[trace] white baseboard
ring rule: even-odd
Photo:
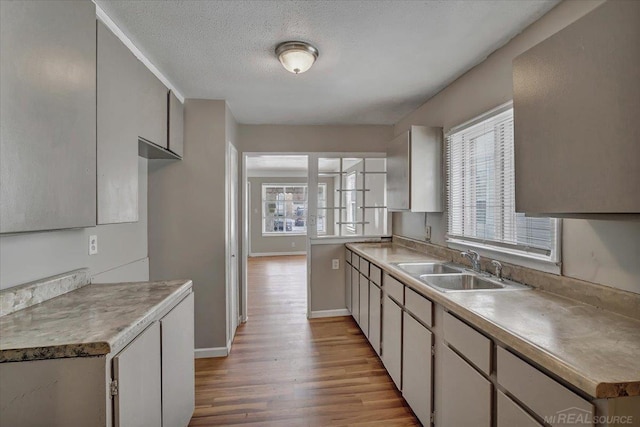
[[[344,308],[344,309],[327,310],[313,311],[311,312],[309,317],[310,319],[317,318],[333,317],[344,316],[350,316],[351,314],[348,309]]]
[[[306,251],[298,251],[296,252],[271,252],[255,253],[251,253],[250,252],[249,257],[262,257],[281,256],[304,255],[308,254],[307,253]]]
[[[197,359],[201,358],[222,357],[226,357],[229,353],[229,349],[226,347],[215,347],[213,348],[196,348],[194,352],[194,357]]]

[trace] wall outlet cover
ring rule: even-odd
[[[97,235],[90,235],[89,238],[89,255],[94,255],[98,253],[98,239]]]
[[[332,269],[336,270],[339,269],[339,259],[332,259]]]
[[[426,241],[430,241],[431,239],[431,226],[427,225],[425,225],[425,239]]]

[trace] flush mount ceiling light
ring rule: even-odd
[[[275,50],[276,55],[286,70],[292,73],[298,74],[303,73],[309,69],[315,62],[319,54],[317,49],[311,45],[307,43],[299,41],[288,41],[279,44]]]

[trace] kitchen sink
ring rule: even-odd
[[[435,274],[439,275],[444,274],[461,274],[461,269],[457,268],[441,263],[396,263],[397,267],[406,272],[412,275],[420,276],[421,275],[431,275]]]
[[[419,276],[419,279],[428,285],[445,292],[452,291],[494,290],[517,290],[530,289],[527,286],[507,280],[502,281],[487,278],[474,274],[465,274],[435,275],[424,274]]]

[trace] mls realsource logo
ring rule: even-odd
[[[599,416],[595,415],[590,411],[584,410],[576,407],[572,407],[559,411],[553,415],[544,417],[544,422],[554,425],[558,424],[569,425],[585,425],[602,424],[607,425],[611,424],[616,425],[631,425],[633,422],[633,416],[614,415],[612,416]]]

